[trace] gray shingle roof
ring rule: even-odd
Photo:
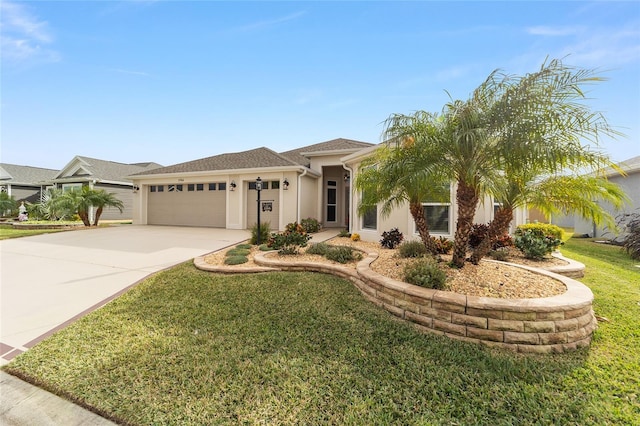
[[[57,170],[41,168],[29,166],[24,166],[4,163],[0,163],[0,182],[6,182],[14,184],[33,185],[39,186],[40,184],[53,178],[58,172]]]
[[[306,167],[309,167],[309,159],[301,154],[303,153],[311,152],[334,151],[346,151],[351,152],[373,146],[371,143],[364,142],[341,138],[315,144],[292,150],[281,153],[281,155],[297,163]]]
[[[111,181],[131,181],[126,176],[145,171],[156,169],[162,167],[160,164],[149,162],[143,163],[127,164],[81,156],[76,156],[70,164],[76,159],[83,161],[83,168],[87,170],[91,174],[77,176],[91,177],[93,179]],[[69,181],[71,176],[63,175],[61,171],[56,177],[56,180],[60,180]]]
[[[281,155],[265,147],[262,147],[251,150],[234,153],[227,153],[160,168],[154,170],[139,172],[134,175],[162,174],[207,171],[246,169],[264,167],[289,167],[299,165]]]

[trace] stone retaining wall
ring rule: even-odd
[[[593,295],[590,289],[581,283],[564,276],[534,268],[514,265],[542,275],[546,275],[563,282],[568,292],[553,297],[532,299],[505,299],[469,296],[446,291],[433,290],[390,279],[375,272],[368,267],[377,257],[377,253],[370,253],[358,264],[356,269],[335,265],[310,262],[280,261],[268,258],[268,253],[259,253],[254,260],[257,264],[270,268],[291,271],[312,271],[332,274],[351,280],[367,299],[396,316],[413,323],[421,330],[446,336],[456,339],[520,352],[535,353],[560,353],[588,346],[597,324],[592,308]]]

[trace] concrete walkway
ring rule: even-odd
[[[2,365],[68,324],[105,304],[148,275],[201,255],[233,245],[249,238],[250,234],[245,230],[124,225],[123,226],[57,233],[0,241],[0,280],[2,295],[0,303],[0,361]],[[0,425],[102,425],[111,423],[65,400],[2,372],[0,376]]]

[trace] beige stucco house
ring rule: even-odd
[[[378,241],[382,232],[396,227],[407,237],[418,236],[407,206],[398,208],[388,217],[382,217],[377,209],[361,217],[356,213],[360,195],[350,185],[357,175],[360,163],[377,148],[375,144],[340,138],[280,153],[264,147],[241,152],[224,154],[146,171],[128,176],[134,183],[133,204],[133,220],[135,224],[219,227],[230,229],[250,229],[256,222],[259,208],[262,222],[269,222],[271,230],[282,230],[289,223],[307,218],[316,218],[324,227],[347,228],[353,233],[359,233],[364,241]],[[451,203],[437,203],[425,200],[425,209],[433,234],[452,238],[455,231],[456,212],[453,184],[451,190]],[[484,223],[493,219],[494,205],[488,198],[479,209],[475,221]],[[256,181],[259,176],[263,184],[259,205],[257,201]],[[516,214],[515,224],[526,223],[526,214],[524,210]]]

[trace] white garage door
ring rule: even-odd
[[[179,184],[171,185],[153,185],[148,187],[147,223],[154,225],[169,225],[215,227],[226,228],[226,183],[221,182],[210,183]]]
[[[270,223],[270,230],[277,231],[279,224],[279,193],[280,181],[263,181],[263,190],[261,191],[260,216],[261,223]],[[257,192],[255,189],[255,182],[249,182],[246,202],[247,210],[247,224],[248,228],[252,228],[257,222]]]

